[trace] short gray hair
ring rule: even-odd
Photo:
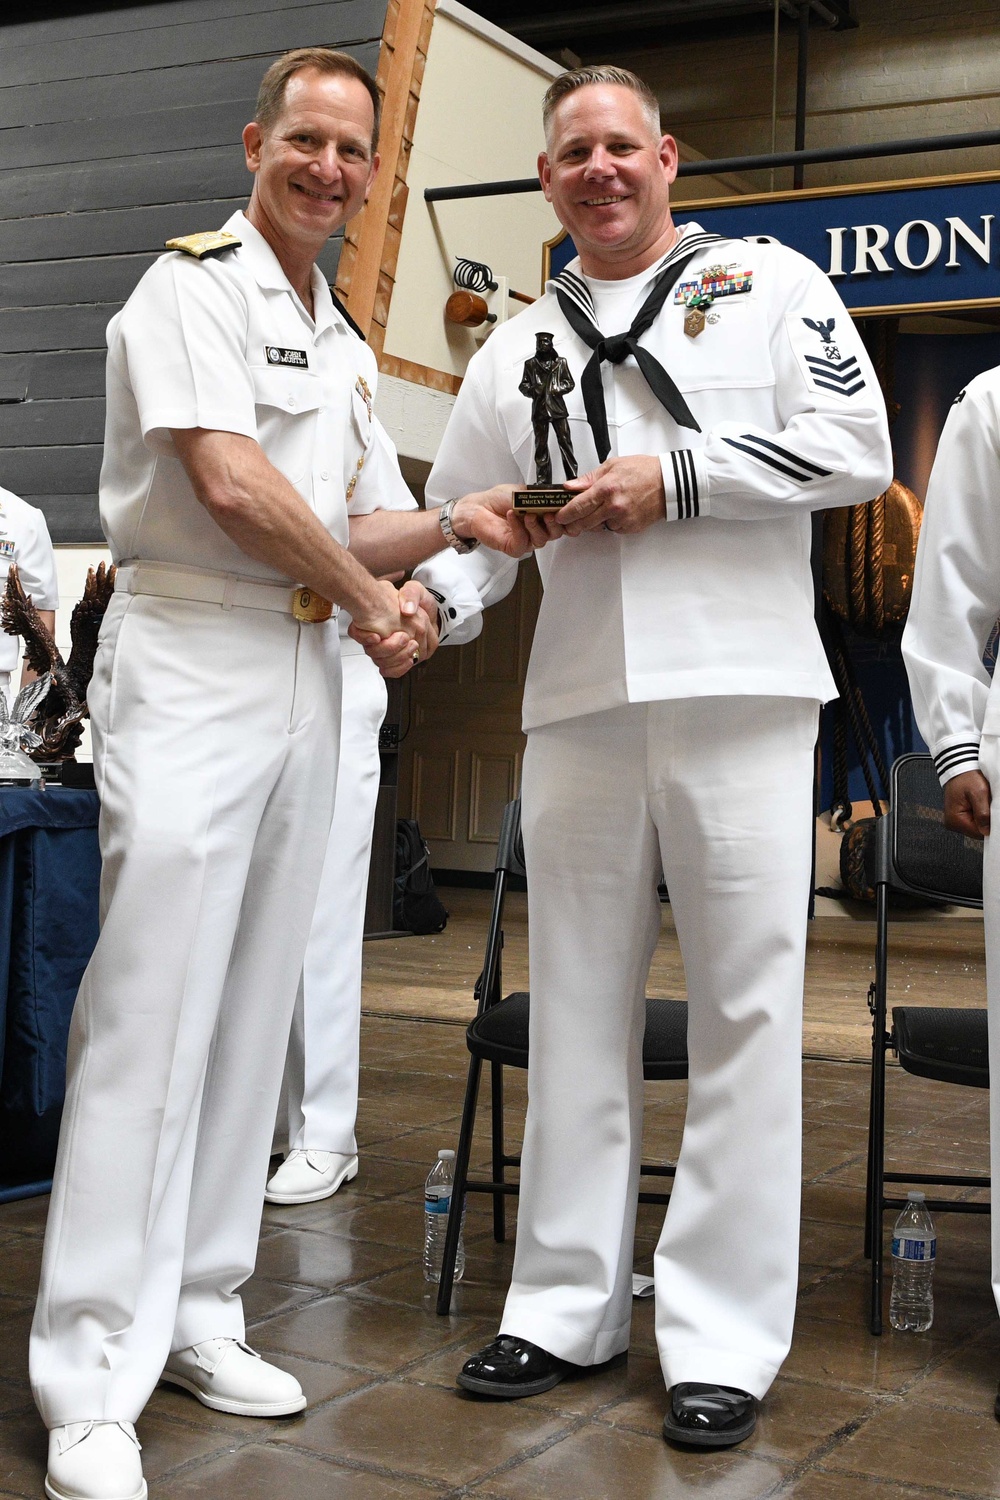
[[[662,133],[659,103],[651,88],[632,71],[612,65],[592,65],[565,72],[556,77],[549,86],[543,98],[542,117],[546,141],[550,141],[553,116],[556,109],[563,99],[576,90],[594,84],[612,85],[627,88],[638,96],[645,117],[653,134],[659,139]]]

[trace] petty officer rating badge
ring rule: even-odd
[[[704,269],[696,279],[679,283],[674,294],[674,303],[683,303],[687,310],[684,320],[684,331],[690,337],[697,337],[704,329],[706,322],[706,314],[716,300],[723,297],[749,292],[752,287],[752,270],[741,269],[734,263],[728,266],[714,265]],[[707,320],[717,322],[717,315]]]

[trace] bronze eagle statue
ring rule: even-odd
[[[7,633],[21,636],[25,643],[25,660],[30,669],[39,675],[51,674],[50,689],[37,708],[31,726],[42,742],[32,752],[32,758],[41,761],[72,758],[82,738],[81,722],[87,715],[86,693],[93,670],[100,626],[114,589],[115,567],[103,564],[89,570],[83,595],[73,609],[70,627],[72,645],[68,661],[64,661],[53,638],[41,620],[30,596],[24,593],[16,564],[10,567],[0,610],[0,622]]]

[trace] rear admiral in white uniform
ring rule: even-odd
[[[43,623],[54,636],[55,614],[59,604],[55,557],[44,514],[12,492],[0,488],[0,594],[5,586],[10,565],[16,563],[25,593],[31,597]],[[11,702],[18,687],[12,680],[20,658],[19,638],[0,631],[0,688]]]
[[[914,587],[902,644],[917,723],[933,755],[943,789],[946,825],[973,838],[985,838],[983,879],[991,1078],[1000,1080],[1000,840],[989,835],[1000,789],[1000,680],[983,666],[986,647],[1000,612],[1000,366],[977,376],[955,399],[943,429],[928,485],[914,576]],[[994,1174],[1000,1174],[1000,1086],[990,1092],[991,1156]],[[1000,1214],[992,1215],[992,1275],[994,1295],[1000,1309]],[[1000,1420],[1000,1393],[994,1411]]]
[[[813,757],[819,704],[835,692],[813,620],[810,537],[813,510],[869,501],[889,483],[891,467],[884,403],[864,348],[833,287],[811,262],[779,245],[720,240],[691,224],[678,234],[668,209],[677,145],[660,131],[656,101],[635,75],[605,67],[561,75],[546,94],[546,151],[538,161],[543,187],[580,255],[532,307],[498,330],[471,363],[426,491],[433,500],[463,494],[473,480],[522,484],[533,477],[530,408],[517,386],[538,332],[551,332],[577,383],[566,401],[581,476],[567,485],[578,497],[555,517],[526,520],[535,539],[556,538],[538,555],[545,588],[524,694],[523,832],[528,875],[531,1014],[529,1093],[513,1277],[498,1339],[464,1365],[459,1384],[484,1396],[515,1397],[548,1390],[570,1366],[595,1366],[629,1346],[633,1235],[641,1144],[644,990],[660,923],[655,881],[663,865],[688,979],[690,1079],[686,1125],[672,1199],[655,1259],[658,1346],[670,1400],[663,1433],[674,1441],[717,1447],[743,1441],[790,1345],[796,1292],[800,1178],[801,1001],[811,849]]]
[[[146,1492],[133,1424],[160,1376],[218,1411],[272,1417],[301,1410],[306,1400],[297,1381],[247,1350],[239,1289],[252,1270],[285,1046],[332,814],[338,752],[340,663],[331,602],[346,605],[386,673],[398,676],[435,647],[435,604],[418,583],[397,589],[373,576],[412,567],[444,546],[447,517],[382,511],[348,520],[346,496],[369,463],[375,476],[385,457],[371,413],[377,363],[333,301],[315,260],[330,235],[360,210],[375,174],[378,91],[354,59],[319,47],[285,55],[269,68],[243,145],[255,185],[246,214],[235,213],[221,233],[190,237],[151,267],[109,330],[107,430],[101,484],[102,519],[119,573],[100,641],[90,694],[103,861],[101,937],[81,985],[69,1039],[67,1092],[29,1361],[34,1395],[50,1433],[46,1493],[54,1500],[143,1500]],[[494,523],[487,536],[514,545],[518,531],[475,500],[454,514],[469,536],[470,511]]]

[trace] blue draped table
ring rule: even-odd
[[[44,790],[0,787],[0,1202],[47,1190],[53,1166],[65,1085],[66,1045],[69,1022],[79,983],[97,939],[100,860],[97,832],[99,802],[96,792],[55,786]]]

